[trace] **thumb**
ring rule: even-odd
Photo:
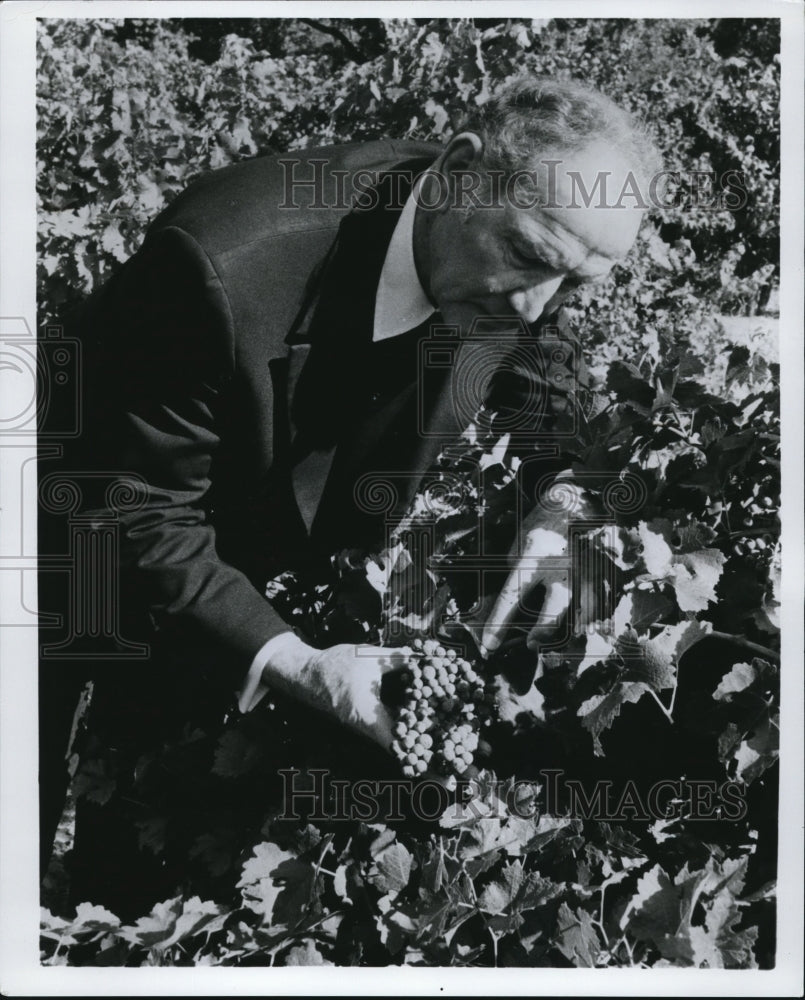
[[[413,653],[412,647],[404,646],[397,648],[391,648],[365,647],[376,657],[381,675],[394,671],[402,669],[409,665],[409,660]]]
[[[382,703],[378,703],[373,724],[371,730],[371,737],[384,751],[391,752],[391,748],[394,738],[392,716]]]

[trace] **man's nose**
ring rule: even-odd
[[[508,300],[511,307],[526,323],[534,323],[542,314],[547,303],[555,295],[562,283],[563,277],[562,275],[543,279],[524,289],[517,290],[509,295]]]

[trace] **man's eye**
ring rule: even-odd
[[[540,268],[545,268],[547,265],[538,257],[529,255],[521,251],[516,247],[512,247],[510,251],[514,259],[519,266],[535,269]]]

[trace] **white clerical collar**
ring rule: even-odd
[[[436,311],[423,290],[416,271],[413,249],[413,233],[418,181],[408,198],[392,235],[386,255],[379,281],[375,305],[373,338],[375,342],[395,337],[418,326]]]

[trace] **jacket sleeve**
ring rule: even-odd
[[[84,457],[91,469],[130,475],[137,491],[136,501],[119,512],[121,570],[138,603],[149,614],[153,625],[187,648],[205,650],[235,685],[242,682],[256,653],[268,640],[289,628],[242,572],[219,557],[214,526],[210,523],[207,500],[222,439],[222,416],[236,381],[232,324],[225,292],[206,253],[186,232],[172,227],[149,236],[143,247],[91,302],[81,322],[81,335],[91,360],[87,370]]]

